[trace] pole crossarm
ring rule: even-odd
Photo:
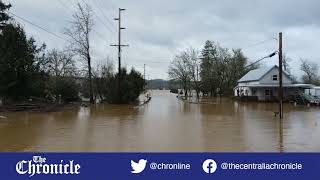
[[[129,47],[129,45],[111,45],[109,46],[120,47],[118,46],[123,47]]]

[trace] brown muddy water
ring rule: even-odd
[[[251,103],[242,103],[227,99],[217,100],[212,104],[191,104],[180,101],[175,96],[166,91],[153,91],[151,101],[147,105],[139,107],[128,106],[100,105],[90,108],[86,107],[62,112],[42,113],[30,113],[26,112],[12,113],[0,113],[0,116],[6,116],[0,118],[0,151],[10,152],[25,151],[60,152],[289,152],[320,152],[320,107],[295,106],[285,103],[285,112],[283,122],[276,118],[273,112],[277,110],[277,104]]]

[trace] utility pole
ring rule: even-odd
[[[146,81],[145,68],[146,64],[144,64],[144,91],[146,86]]]
[[[121,76],[122,78],[121,71],[121,48],[123,47],[130,46],[128,45],[122,45],[121,42],[121,30],[126,29],[123,27],[121,27],[121,12],[125,10],[126,9],[119,8],[119,14],[118,18],[113,19],[117,21],[118,21],[118,44],[116,45],[110,45],[113,46],[118,47],[118,97],[120,101],[122,95],[121,94]]]
[[[282,71],[282,65],[283,67],[282,58],[283,58],[282,53],[282,32],[280,32],[279,35],[279,53],[278,51],[279,59],[279,95],[278,93],[279,97],[279,116],[281,120],[283,117],[283,89],[282,74],[283,74]]]

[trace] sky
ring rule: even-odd
[[[67,38],[63,33],[64,29],[70,27],[70,23],[78,1],[87,3],[93,8],[94,30],[91,36],[93,63],[95,65],[104,63],[108,56],[117,66],[117,49],[109,45],[117,43],[117,21],[112,20],[118,16],[118,7],[127,9],[122,14],[122,26],[126,28],[122,33],[122,43],[130,45],[122,49],[122,63],[128,68],[133,67],[142,73],[144,64],[146,64],[146,79],[168,79],[168,67],[173,57],[181,51],[190,47],[201,50],[206,40],[212,40],[227,48],[241,48],[248,60],[252,62],[273,52],[278,49],[278,33],[283,31],[283,50],[290,59],[291,73],[299,78],[302,74],[300,67],[301,58],[320,63],[320,44],[318,40],[320,33],[320,8],[320,0],[261,0],[257,1],[251,0],[152,0],[7,0],[3,2],[9,2],[13,5],[10,11],[62,37]],[[45,41],[48,50],[55,48],[62,49],[69,43],[19,19],[15,19],[25,27],[28,37],[33,36],[39,44]],[[270,66],[278,63],[278,57],[263,60],[263,65]]]

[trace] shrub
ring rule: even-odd
[[[55,94],[57,95],[57,99],[61,94],[61,97],[64,102],[79,101],[79,97],[78,92],[79,87],[77,83],[76,83],[74,79],[70,78],[59,78],[61,79],[57,79],[56,83]]]

